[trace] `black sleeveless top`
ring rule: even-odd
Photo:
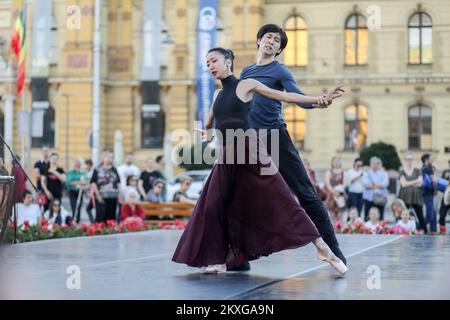
[[[237,86],[240,80],[236,79],[234,75],[233,75],[221,80],[223,88],[219,93],[214,103],[213,110],[215,121],[215,128],[221,132],[225,144],[226,129],[241,129],[245,130],[249,129],[248,119],[250,102],[245,103],[237,97],[236,90]]]

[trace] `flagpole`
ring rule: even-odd
[[[26,30],[27,26],[26,19],[27,19],[26,12],[26,0],[22,0],[23,21],[25,38],[25,43],[27,39],[26,36]],[[26,76],[26,72],[24,78],[24,83],[22,91],[21,99],[22,105],[22,111],[26,111],[26,97],[25,90]],[[24,137],[21,137],[21,164],[23,168],[24,166],[25,152],[25,144]],[[25,60],[24,58],[25,69],[26,71],[26,59],[27,57],[25,52]]]

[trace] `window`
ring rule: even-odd
[[[408,145],[409,149],[417,149],[430,150],[432,147],[432,112],[430,107],[422,105],[416,105],[409,108],[408,113]]]
[[[49,146],[47,147],[53,148],[55,144],[55,111],[50,105],[49,108],[44,111],[43,120],[43,136],[39,138],[32,138],[32,148],[40,148],[44,146]]]
[[[409,20],[408,25],[408,30],[409,64],[432,64],[432,19],[428,14],[421,12],[412,15]]]
[[[359,151],[361,147],[365,147],[367,144],[367,135],[368,131],[367,114],[367,107],[360,104],[355,104],[345,108],[344,114],[345,120],[344,128],[345,142],[345,150]]]
[[[286,20],[285,25],[285,29],[287,36],[289,40],[289,44],[284,51],[284,63],[288,66],[306,66],[308,58],[308,45],[307,28],[305,22],[301,17],[297,16],[292,16]]]
[[[154,105],[143,105],[141,109],[141,140],[142,148],[162,148],[164,143],[165,119],[165,114],[159,105]]]
[[[365,17],[359,14],[353,14],[347,18],[345,25],[345,65],[363,65],[367,64],[368,40],[368,30],[366,25],[366,21]]]
[[[283,117],[286,123],[288,130],[293,142],[297,149],[303,149],[305,144],[306,122],[306,110],[296,105],[287,105],[283,110]]]

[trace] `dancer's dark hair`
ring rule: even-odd
[[[234,68],[234,61],[235,57],[233,51],[229,49],[227,49],[220,47],[216,47],[211,49],[208,51],[208,55],[211,52],[218,52],[222,54],[225,58],[225,60],[231,60],[232,64],[231,65],[231,72],[233,72]]]
[[[274,56],[278,56],[284,49],[287,45],[288,41],[288,38],[286,33],[283,28],[275,24],[267,24],[262,26],[259,30],[257,34],[257,41],[263,38],[263,36],[267,33],[279,33],[281,38],[280,47],[279,51]],[[257,45],[259,49],[259,44],[257,44]]]

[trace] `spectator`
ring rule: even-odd
[[[24,191],[27,190],[26,183],[26,177],[23,171],[20,166],[16,162],[13,158],[11,164],[11,172],[10,176],[14,176],[15,178],[16,187],[15,202],[17,203],[21,201],[21,198]],[[21,160],[20,156],[16,156],[18,162],[22,161]]]
[[[146,196],[147,201],[151,202],[152,203],[160,203],[164,202],[162,196],[162,191],[164,187],[164,182],[162,179],[158,179],[153,182],[153,187],[148,193]]]
[[[30,226],[38,224],[41,216],[41,212],[40,208],[37,204],[33,203],[33,197],[31,191],[25,190],[22,194],[21,199],[22,197],[22,202],[17,204],[17,226],[23,226],[25,220],[27,220]]]
[[[445,205],[444,197],[443,197],[440,208],[439,213],[439,217],[440,233],[445,234],[446,232],[446,221],[445,223],[447,213],[450,209],[450,204]],[[442,174],[441,178],[449,181],[449,186],[448,184],[447,188],[450,188],[450,159],[448,162],[449,168],[448,168],[442,172]]]
[[[311,165],[309,159],[305,158],[303,158],[303,163],[306,170],[313,186],[316,192],[322,200],[325,200],[326,196],[322,191],[318,183],[317,182],[316,175],[315,171],[311,168]]]
[[[338,221],[342,220],[343,211],[346,205],[344,194],[344,172],[342,168],[341,158],[336,156],[332,158],[331,167],[330,169],[326,171],[325,178],[325,187],[327,194],[325,202],[326,205],[329,210],[331,218],[333,224]]]
[[[49,168],[45,171],[41,177],[41,181],[42,187],[46,195],[49,200],[57,199],[61,200],[63,191],[63,187],[66,180],[65,172],[62,168],[58,166],[59,157],[58,153],[53,152],[50,156],[50,164]],[[48,206],[45,204],[44,209]]]
[[[69,192],[70,206],[71,206],[72,216],[78,223],[80,220],[80,213],[83,200],[82,194],[79,194],[83,191],[79,188],[84,188],[87,184],[86,172],[81,170],[81,160],[77,158],[73,160],[73,169],[67,172],[66,187]]]
[[[194,204],[195,206],[196,201],[188,197],[187,192],[191,184],[192,180],[193,179],[188,176],[184,176],[179,179],[180,183],[180,190],[179,190],[174,194],[173,198],[173,202],[184,203]]]
[[[364,220],[359,217],[359,212],[357,208],[355,207],[351,207],[349,210],[347,222],[347,226],[352,229],[354,229],[358,227],[359,226],[363,226],[364,224]]]
[[[139,195],[137,187],[138,181],[138,179],[133,175],[129,175],[126,179],[126,187],[122,190],[121,195],[121,199],[120,199],[122,204],[126,203],[126,198],[127,200],[128,193],[133,192],[137,192],[138,194]]]
[[[126,186],[126,178],[131,175],[133,175],[137,178],[139,178],[140,174],[141,173],[139,168],[135,165],[134,164],[134,157],[132,153],[128,153],[125,157],[124,164],[120,165],[117,169],[121,182],[121,186],[123,190]]]
[[[7,169],[5,168],[3,158],[0,158],[0,176],[9,176],[9,173]]]
[[[147,197],[148,192],[152,189],[153,183],[155,180],[159,179],[163,179],[164,177],[157,169],[156,171],[157,166],[156,162],[153,156],[146,159],[146,167],[139,177],[138,188],[143,200],[146,201],[148,200]]]
[[[142,206],[141,206],[137,203],[138,199],[138,192],[134,190],[131,190],[127,195],[126,199],[126,203],[123,204],[121,208],[120,219],[122,221],[130,217],[138,217],[144,220],[145,216],[144,210]]]
[[[377,207],[380,215],[380,219],[384,221],[384,212],[385,206],[387,202],[387,187],[389,183],[388,175],[382,168],[382,162],[380,158],[376,157],[372,157],[370,160],[370,167],[368,171],[364,173],[362,182],[365,189],[364,190],[363,195],[365,212],[364,219],[366,222],[368,219],[368,214],[371,207]]]
[[[88,204],[86,208],[86,212],[88,215],[90,222],[90,223],[94,223],[94,219],[92,215],[92,211],[94,203],[94,195],[89,185],[84,189],[88,191]],[[91,181],[93,173],[93,163],[91,159],[86,159],[85,162],[86,179],[88,182]],[[77,223],[79,222],[78,220]]]
[[[44,146],[41,150],[41,159],[34,164],[34,176],[35,174],[37,184],[36,185],[38,191],[42,191],[41,184],[41,176],[47,171],[50,166],[50,150],[48,147]]]
[[[116,220],[116,214],[118,202],[118,198],[120,189],[120,177],[118,171],[113,165],[113,161],[112,152],[106,151],[103,155],[102,163],[94,170],[90,183],[95,197],[96,218],[96,222],[105,222],[108,220]]]
[[[408,210],[408,209],[403,200],[399,198],[398,198],[394,200],[391,205],[391,211],[394,218],[394,222],[398,222],[401,218],[401,214],[404,210]]]
[[[353,168],[347,171],[345,175],[345,184],[348,188],[348,208],[356,207],[358,213],[358,217],[362,216],[361,215],[363,204],[363,195],[364,187],[362,183],[362,179],[364,173],[362,169],[363,163],[360,158],[356,158],[353,163]]]
[[[434,171],[433,163],[433,159],[430,153],[424,153],[421,158],[423,166],[422,167],[423,184],[422,193],[426,209],[426,223],[430,225],[429,232],[435,233],[437,230],[437,217],[436,212],[434,206],[434,195],[436,191],[436,179]]]
[[[67,211],[66,209],[62,207],[60,198],[54,198],[50,203],[49,209],[44,213],[44,217],[48,222],[49,227],[50,227],[54,224],[58,224],[59,226],[70,225],[73,221],[72,217],[71,216]]]
[[[404,165],[402,169],[399,173],[400,177],[400,185],[399,198],[403,200],[404,203],[408,209],[413,208],[417,217],[419,221],[419,225],[420,229],[427,233],[426,223],[423,214],[423,199],[421,187],[423,183],[423,180],[420,169],[413,167],[413,157],[411,153],[407,153],[405,156]],[[402,211],[400,211],[398,215],[399,220]]]
[[[368,215],[369,213],[369,220],[365,223],[365,227],[373,232],[375,232],[379,229],[381,228],[380,219],[380,212],[378,208],[379,207],[371,207],[369,210]]]
[[[159,178],[165,181],[166,181],[166,177],[164,173],[165,171],[166,162],[165,161],[165,157],[162,155],[160,155],[156,157],[156,161],[157,165],[156,171],[159,172],[159,173],[161,177]]]
[[[401,211],[401,218],[397,223],[396,225],[406,230],[411,233],[414,232],[416,232],[416,224],[414,220],[410,219],[410,213],[408,209]]]

